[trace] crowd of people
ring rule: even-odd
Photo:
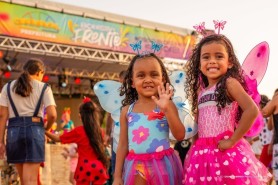
[[[0,158],[7,156],[7,162],[15,165],[19,175],[21,185],[36,185],[39,166],[45,159],[45,135],[55,142],[70,144],[71,148],[65,150],[64,156],[73,159],[70,164],[71,172],[70,183],[78,185],[101,185],[105,184],[122,185],[164,185],[201,184],[222,185],[245,184],[260,185],[270,183],[272,178],[278,183],[278,139],[277,135],[278,123],[278,98],[276,91],[271,100],[262,94],[259,108],[249,94],[247,85],[231,42],[225,35],[215,34],[203,38],[195,47],[186,67],[187,78],[185,86],[186,94],[191,106],[191,112],[198,126],[198,133],[189,140],[183,140],[188,132],[179,117],[178,111],[172,99],[174,92],[165,66],[160,58],[154,53],[137,54],[132,59],[126,71],[120,73],[119,77],[121,84],[120,95],[124,96],[122,104],[119,122],[112,121],[110,113],[107,117],[107,127],[105,132],[101,127],[100,118],[100,108],[98,104],[86,96],[76,110],[79,114],[81,126],[73,127],[69,110],[64,110],[62,125],[65,131],[59,135],[50,130],[57,117],[55,101],[50,86],[41,82],[45,71],[44,63],[38,59],[29,59],[23,68],[23,72],[19,78],[6,84],[2,90],[0,100]],[[245,136],[260,112],[263,116],[265,125],[258,138],[249,138]],[[173,148],[169,139],[170,132],[179,143]],[[48,119],[45,125],[43,121],[43,110],[44,108]],[[261,142],[261,150],[252,144],[257,141]],[[110,157],[107,151],[107,147],[112,144]]]

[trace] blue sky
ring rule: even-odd
[[[193,29],[193,26],[202,22],[206,22],[206,28],[213,29],[214,24],[213,24],[212,20],[226,20],[227,23],[223,32],[232,42],[239,60],[242,63],[249,52],[255,45],[263,41],[268,41],[270,48],[270,58],[268,68],[264,78],[259,86],[259,93],[268,95],[271,98],[274,91],[278,86],[278,40],[277,36],[278,30],[277,22],[278,12],[278,1],[276,0],[219,0],[170,0],[140,0],[136,1],[132,0],[60,0],[50,0],[67,4],[104,11],[107,12],[126,16],[161,23],[189,29]]]

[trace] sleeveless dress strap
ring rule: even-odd
[[[129,106],[128,110],[128,114],[129,113],[132,111],[135,104],[135,102],[134,102]]]
[[[156,103],[156,106],[154,110],[156,112],[160,112],[160,109]]]
[[[7,91],[9,100],[12,108],[15,115],[15,117],[19,117],[19,115],[16,108],[14,103],[11,97],[10,88],[11,83],[13,81],[10,81],[9,83],[8,81]]]
[[[39,111],[43,96],[46,89],[48,85],[45,83],[41,93],[40,97],[36,106],[36,108],[33,116],[36,117],[37,117],[37,115]]]
[[[133,109],[134,106],[136,102],[134,102],[129,106],[128,111],[129,114]],[[156,106],[154,110],[154,111],[159,112],[160,112],[160,108],[156,105]]]

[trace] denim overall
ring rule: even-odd
[[[37,116],[39,111],[43,96],[46,88],[47,88],[47,84],[45,84],[42,91],[34,112],[33,116],[19,116],[14,103],[11,97],[10,86],[11,82],[9,82],[7,87],[8,97],[12,108],[15,115],[15,117],[9,119],[7,130],[6,150],[7,158],[7,163],[20,163],[33,162],[37,163],[45,161],[45,138],[44,134],[45,132],[43,120],[42,118]]]

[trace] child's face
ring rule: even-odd
[[[70,120],[70,115],[68,113],[64,113],[62,116],[62,120],[66,122],[69,122]]]
[[[149,98],[152,96],[156,96],[158,93],[158,86],[162,86],[164,83],[163,84],[163,79],[161,67],[159,63],[155,58],[151,57],[147,57],[147,58],[138,59],[134,64],[133,69],[132,83],[132,87],[135,88],[138,94],[138,98],[142,97],[146,97]]]
[[[226,74],[227,70],[233,66],[229,61],[229,59],[228,54],[224,45],[220,43],[214,42],[206,44],[201,47],[200,64],[200,69],[202,73],[206,76],[210,85],[214,85],[215,84],[220,80],[222,76]]]

